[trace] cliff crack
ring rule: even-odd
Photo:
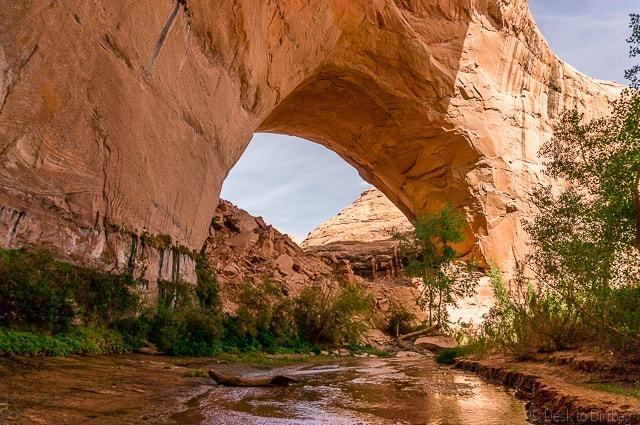
[[[16,75],[7,85],[6,93],[0,105],[0,115],[1,115],[11,93],[14,87],[21,75],[23,69],[31,60],[38,49],[39,46],[37,41],[33,48],[22,62],[18,65]]]
[[[158,40],[153,50],[150,58],[144,70],[144,77],[146,81],[149,78],[153,67],[158,56],[166,40],[166,38],[177,16],[180,9],[181,5],[184,5],[186,11],[186,2],[177,0],[175,6],[172,12],[165,23],[162,29]]]

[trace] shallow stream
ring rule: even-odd
[[[495,425],[515,425],[527,423],[524,402],[517,399],[505,388],[487,383],[468,373],[438,366],[430,359],[419,358],[399,359],[368,359],[349,360],[327,365],[311,365],[282,368],[277,372],[295,376],[300,382],[289,387],[274,388],[240,388],[216,387],[204,394],[191,400],[186,411],[173,415],[172,419],[181,424],[259,424],[263,425],[324,424],[336,425],[351,424],[414,424],[465,425],[472,424]]]

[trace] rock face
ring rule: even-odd
[[[403,213],[379,190],[373,188],[364,192],[351,204],[334,216],[314,229],[300,245],[304,248],[325,245],[337,242],[375,242],[390,239],[389,231],[395,229],[402,232],[412,229],[412,225]]]
[[[269,279],[282,285],[286,292],[297,295],[306,285],[311,285],[316,281],[331,274],[332,269],[318,258],[304,253],[302,249],[286,235],[284,235],[266,223],[259,217],[254,217],[227,201],[221,200],[217,208],[206,244],[206,255],[223,288],[231,289],[245,282],[261,283],[264,279]]]
[[[285,293],[293,296],[297,295],[307,286],[316,284],[325,279],[341,279],[363,285],[372,293],[376,304],[375,324],[380,329],[386,329],[388,316],[393,307],[403,306],[420,318],[424,318],[424,314],[416,305],[417,290],[410,280],[405,278],[387,279],[385,275],[380,276],[375,280],[365,278],[352,269],[349,261],[338,261],[310,252],[306,252],[288,237],[264,222],[262,218],[253,216],[227,201],[221,200],[216,210],[205,246],[206,257],[216,274],[220,284],[223,307],[226,311],[235,311],[237,291],[241,284],[248,282],[260,285],[266,278],[282,287]],[[360,249],[367,250],[367,245]]]
[[[222,183],[256,131],[290,134],[310,139],[333,150],[390,198],[409,218],[451,202],[468,212],[468,237],[464,249],[492,259],[508,269],[525,248],[519,219],[530,214],[528,194],[539,181],[541,165],[536,153],[541,143],[550,136],[552,120],[565,109],[578,108],[590,118],[603,114],[621,87],[589,79],[555,57],[536,27],[525,0],[449,1],[437,0],[330,0],[324,1],[186,0],[147,2],[80,0],[46,3],[39,0],[0,1],[0,207],[1,246],[37,244],[55,248],[59,255],[75,262],[115,270],[127,267],[132,257],[150,280],[157,276],[164,263],[137,257],[136,242],[144,233],[170,241],[177,252],[200,249],[207,235]],[[156,248],[147,258],[161,258]]]
[[[416,347],[428,350],[434,352],[438,352],[447,349],[452,349],[458,346],[458,345],[455,339],[448,336],[438,335],[436,336],[432,336],[420,337],[415,340],[414,345]]]
[[[333,217],[313,230],[303,242],[302,246],[307,253],[322,258],[329,264],[344,264],[353,273],[368,280],[383,279],[392,279],[398,277],[403,267],[396,241],[391,240],[390,231],[394,229],[401,232],[409,231],[412,227],[406,216],[377,189],[369,189],[361,194],[356,200]]]

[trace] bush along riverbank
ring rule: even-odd
[[[196,264],[197,284],[193,285],[179,280],[158,282],[157,302],[152,305],[145,301],[143,284],[128,274],[112,275],[68,264],[57,260],[43,250],[0,250],[0,354],[35,355],[106,354],[131,352],[152,344],[162,353],[178,356],[207,356],[258,352],[275,353],[319,353],[326,349],[350,344],[357,351],[362,349],[357,345],[368,326],[373,309],[373,298],[358,286],[332,281],[321,282],[305,289],[297,298],[287,297],[279,287],[267,280],[258,285],[243,284],[239,292],[236,314],[223,314],[217,280],[201,257]]]

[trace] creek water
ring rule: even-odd
[[[431,359],[419,358],[389,359],[367,358],[336,362],[332,364],[310,365],[281,368],[276,372],[296,377],[299,382],[288,387],[243,388],[215,387],[188,402],[187,409],[171,417],[176,423],[185,424],[309,425],[314,424],[340,425],[353,424],[412,424],[465,425],[472,424],[495,425],[518,425],[527,423],[525,404],[504,387],[490,384],[466,372],[439,366]]]

